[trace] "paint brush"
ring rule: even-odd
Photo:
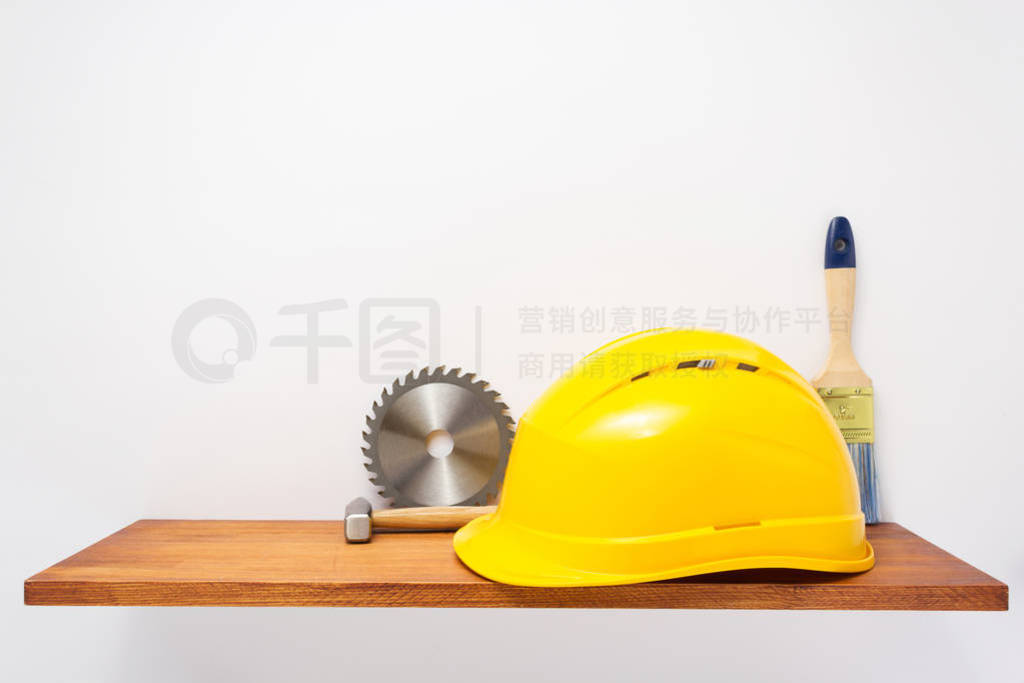
[[[816,388],[834,417],[847,444],[859,484],[862,510],[869,525],[879,522],[877,480],[874,451],[873,390],[872,382],[856,360],[851,343],[852,316],[854,305],[856,262],[852,228],[847,218],[839,216],[832,219],[828,229],[825,252],[825,278],[830,327],[830,347],[824,370],[810,382]]]

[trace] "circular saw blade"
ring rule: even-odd
[[[461,374],[461,369],[446,370],[443,366],[431,371],[427,367],[395,380],[389,389],[385,388],[379,402],[374,403],[372,414],[366,417],[367,430],[363,435],[367,445],[362,450],[371,462],[365,464],[382,497],[391,498],[394,504],[406,507],[448,505],[483,505],[490,496],[496,496],[505,471],[514,431],[514,423],[499,395],[471,373]],[[427,437],[440,430],[447,432],[452,438],[452,450],[447,456],[436,457],[427,451]]]

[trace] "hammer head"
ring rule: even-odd
[[[370,541],[372,536],[372,506],[366,499],[360,497],[353,500],[345,507],[345,535],[347,543],[365,543]]]

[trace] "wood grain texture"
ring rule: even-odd
[[[367,545],[346,544],[341,521],[223,521],[141,520],[25,581],[26,605],[122,605],[525,607],[925,610],[1007,610],[1007,586],[893,523],[868,528],[878,558],[875,569],[859,575],[846,575],[784,570],[749,570],[628,586],[569,588],[525,588],[494,583],[477,576],[460,563],[452,549],[450,532],[380,533]]]

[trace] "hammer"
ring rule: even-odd
[[[497,506],[449,506],[385,509],[373,512],[371,505],[366,499],[360,497],[351,501],[345,508],[345,535],[347,543],[365,543],[371,540],[375,528],[397,530],[454,530],[481,516],[495,512]]]

